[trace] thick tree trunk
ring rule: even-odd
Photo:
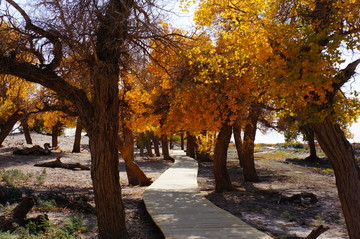
[[[215,191],[218,192],[229,191],[234,190],[228,173],[227,166],[227,155],[228,147],[232,133],[232,126],[226,125],[222,126],[216,140],[214,156],[214,160],[213,169],[215,180]]]
[[[78,118],[77,121],[76,129],[75,133],[75,137],[74,141],[73,148],[72,152],[75,153],[80,153],[81,137],[82,129],[83,129],[80,118]]]
[[[242,153],[242,145],[241,130],[241,126],[238,120],[234,123],[233,127],[233,131],[236,148],[239,162],[241,168],[242,167],[243,169],[243,163],[244,157]]]
[[[186,132],[187,136],[187,140],[186,155],[190,157],[195,158],[196,154],[195,156],[195,137],[188,132]]]
[[[160,157],[161,156],[160,153],[159,144],[159,140],[157,136],[152,132],[151,134],[151,138],[153,142],[154,146],[154,149],[156,157]]]
[[[243,163],[243,170],[244,180],[248,182],[258,182],[259,180],[255,167],[254,156],[254,148],[255,144],[254,143],[256,134],[258,117],[259,115],[259,109],[255,106],[251,109],[250,110],[247,124],[245,125],[244,134],[244,138],[242,147]]]
[[[25,118],[22,120],[21,119],[21,123],[23,130],[25,138],[27,144],[32,144],[32,141],[30,133],[29,128],[27,121],[28,120],[27,117]]]
[[[119,173],[119,163],[117,142],[118,138],[118,112],[119,108],[118,89],[117,85],[118,79],[118,73],[113,76],[105,74],[102,76],[100,71],[94,79],[102,82],[96,82],[99,88],[97,93],[94,97],[94,108],[95,112],[92,122],[87,123],[87,130],[89,137],[89,142],[91,154],[91,174],[93,185],[98,222],[99,238],[104,239],[109,239],[128,238],[125,226],[125,219],[124,206],[122,200]],[[105,83],[110,81],[116,84]]]
[[[58,124],[56,124],[56,125],[52,127],[52,148],[54,148],[58,147],[58,138],[60,129],[60,125]]]
[[[20,112],[21,111],[16,111],[8,118],[4,125],[1,126],[0,139],[0,145],[2,144],[5,139],[9,134],[13,128],[14,126],[23,116]]]
[[[357,166],[352,147],[344,135],[338,124],[334,123],[329,116],[323,122],[312,125],[312,128],[321,147],[332,164],[335,173],[337,189],[349,235],[351,239],[355,239],[360,238],[360,228],[359,224],[360,220],[360,180],[359,167]]]
[[[131,130],[127,127],[123,125],[122,128],[122,136],[123,137],[119,136],[119,149],[124,160],[129,184],[133,186],[138,185],[143,186],[147,186],[151,184],[151,181],[145,174],[141,169],[135,162],[134,157],[134,138]]]

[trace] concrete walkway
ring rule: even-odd
[[[217,207],[209,201],[199,194],[197,179],[198,166],[197,162],[193,159],[184,155],[183,151],[173,151],[172,155],[175,159],[174,165],[160,176],[144,193],[144,200],[147,210],[166,238],[171,239],[226,238],[249,239],[271,239],[271,237],[260,231],[250,226],[238,218],[227,212]]]

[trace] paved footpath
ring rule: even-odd
[[[227,212],[219,208],[200,195],[197,182],[198,163],[195,160],[187,156],[181,151],[174,150],[172,153],[175,162],[173,166],[162,174],[144,193],[144,201],[147,209],[154,221],[159,227],[167,239],[189,239],[212,238],[261,239],[271,239],[271,237],[247,224],[238,218]]]

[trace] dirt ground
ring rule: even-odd
[[[326,160],[321,160],[321,163],[313,165],[306,164],[303,159],[308,156],[306,152],[300,152],[292,151],[292,153],[276,152],[265,151],[256,154],[256,167],[261,181],[257,183],[244,183],[241,170],[237,159],[229,159],[228,162],[230,176],[237,190],[232,192],[219,193],[215,193],[213,189],[214,181],[211,170],[211,163],[207,162],[200,163],[198,182],[204,196],[218,206],[238,217],[262,231],[267,233],[275,238],[286,238],[291,239],[300,238],[304,238],[314,229],[320,225],[329,227],[330,229],[318,238],[323,239],[348,238],[345,224],[340,207],[340,203],[337,196],[334,173],[329,169],[330,165]],[[282,199],[300,193],[314,193],[319,201],[315,203],[306,200],[302,203],[298,202],[287,202]],[[269,160],[267,159],[274,157],[274,159]]]
[[[229,172],[237,190],[220,194],[214,192],[214,180],[212,174],[211,162],[200,162],[198,181],[201,193],[218,206],[228,211],[275,238],[304,238],[313,229],[319,225],[329,226],[330,230],[318,238],[326,239],[347,238],[345,223],[341,213],[333,172],[327,169],[327,164],[312,167],[303,164],[303,160],[307,155],[303,152],[286,155],[275,152],[272,160],[268,160],[270,152],[258,152],[256,164],[260,178],[260,183],[243,183],[241,170],[238,166],[238,161],[234,159],[229,159]],[[78,162],[85,165],[90,166],[90,156],[87,145],[88,139],[84,135],[82,139],[82,152],[77,154],[71,153],[73,141],[73,137],[60,136],[59,141],[60,149],[49,156],[19,156],[11,154],[14,149],[25,147],[24,136],[19,133],[8,137],[0,150],[0,169],[19,169],[26,173],[33,172],[42,172],[44,168],[34,167],[35,163],[47,162],[53,160],[59,155],[63,155],[62,161],[71,163]],[[75,171],[71,170],[46,168],[46,178],[41,184],[33,181],[23,182],[21,188],[31,189],[35,195],[50,193],[60,193],[75,197],[79,195],[85,196],[90,204],[94,206],[90,175],[90,171]],[[145,187],[128,187],[123,163],[121,161],[120,174],[124,204],[126,209],[127,223],[130,238],[153,239],[163,238],[162,234],[152,221],[145,208],[142,198]],[[172,164],[165,162],[159,158],[143,159],[137,156],[136,161],[146,174],[154,180]],[[303,192],[313,193],[318,197],[318,202],[313,204],[306,201],[302,204],[282,202],[281,198]],[[81,234],[80,238],[96,238],[96,216],[90,213],[84,216],[90,230]],[[61,226],[61,219],[70,211],[62,209],[47,212],[50,221]],[[51,142],[50,136],[32,134],[34,144],[42,145]],[[33,210],[33,214],[39,213]]]

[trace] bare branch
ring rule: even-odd
[[[59,66],[60,63],[62,59],[62,45],[59,39],[60,33],[54,30],[48,31],[45,30],[37,26],[32,23],[31,19],[24,9],[20,7],[17,3],[12,0],[6,0],[9,4],[15,8],[22,16],[24,19],[26,24],[25,28],[41,36],[42,37],[46,38],[52,43],[54,47],[53,51],[54,57],[52,61],[45,67],[49,69],[50,70],[52,70]]]
[[[336,77],[336,80],[333,86],[334,91],[336,91],[340,89],[356,72],[356,69],[357,67],[360,63],[360,59],[358,59],[352,62],[353,63],[348,64],[346,68],[342,69],[340,74]]]

